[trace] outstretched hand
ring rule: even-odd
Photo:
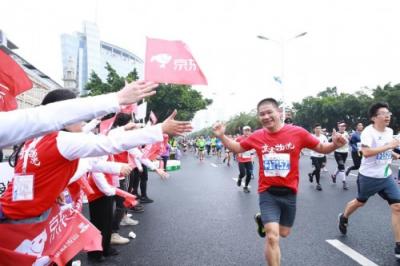
[[[159,84],[153,82],[139,81],[134,81],[128,84],[125,80],[125,85],[117,94],[118,101],[120,105],[124,105],[131,104],[137,102],[146,97],[148,97],[153,95],[157,92],[154,90],[158,85]]]
[[[163,133],[174,136],[182,136],[184,133],[191,132],[193,128],[192,127],[191,123],[187,121],[179,121],[175,120],[175,115],[176,117],[177,112],[175,109],[172,114],[165,120],[162,123],[162,129]]]
[[[219,121],[215,123],[212,128],[213,130],[213,132],[216,137],[220,137],[225,134],[225,126],[221,121],[220,123]]]

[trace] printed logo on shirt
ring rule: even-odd
[[[271,153],[275,152],[277,153],[286,152],[290,152],[290,151],[295,149],[295,145],[290,142],[289,143],[283,144],[277,144],[274,146],[270,146],[266,144],[265,143],[262,147],[262,152],[263,154],[267,153]]]

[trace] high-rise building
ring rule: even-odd
[[[0,48],[14,59],[23,69],[27,73],[28,77],[32,80],[33,86],[31,89],[17,96],[18,107],[21,108],[34,107],[39,105],[46,94],[50,91],[56,89],[63,88],[59,84],[19,55],[14,51],[19,48],[16,45],[6,38],[5,34],[0,29]]]
[[[62,58],[64,78],[64,87],[74,90],[81,95],[85,93],[85,86],[89,79],[93,70],[104,82],[106,80],[107,72],[104,68],[108,62],[117,72],[120,76],[125,76],[135,68],[142,79],[143,75],[143,67],[144,63],[142,59],[127,50],[112,44],[104,42],[100,40],[100,34],[97,25],[94,23],[85,21],[83,24],[83,32],[77,32],[73,34],[65,34],[61,35]]]

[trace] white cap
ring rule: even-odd
[[[249,126],[245,126],[244,125],[243,130],[251,130],[251,127]]]

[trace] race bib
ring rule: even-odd
[[[376,162],[379,164],[390,164],[392,159],[392,152],[390,151],[385,151],[387,152],[383,152],[376,155]]]
[[[288,174],[290,171],[290,155],[287,153],[271,153],[267,154],[264,154],[263,157],[264,175],[268,177],[276,177],[276,176],[285,178]]]
[[[34,175],[30,175],[28,174],[26,175],[15,175],[13,179],[13,187],[12,200],[15,201],[22,201],[33,200],[33,195]]]

